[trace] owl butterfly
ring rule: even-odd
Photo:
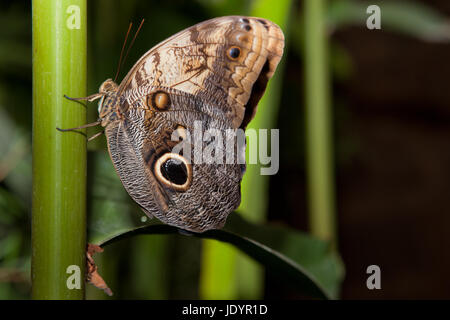
[[[240,183],[245,170],[245,164],[224,161],[228,152],[223,152],[223,161],[210,163],[203,161],[191,161],[193,154],[175,153],[172,148],[183,139],[195,149],[194,141],[186,138],[200,120],[202,133],[213,128],[224,134],[228,130],[244,129],[255,114],[257,105],[282,56],[284,44],[284,35],[277,25],[265,19],[251,17],[227,16],[202,22],[178,33],[154,47],[142,56],[119,85],[109,78],[100,86],[99,93],[82,99],[92,101],[99,98],[99,122],[104,128],[110,155],[116,170],[127,192],[149,217],[154,216],[163,222],[188,231],[199,232],[222,227],[229,213],[240,205]],[[206,150],[211,141],[204,139],[197,142]],[[245,153],[245,143],[243,147],[232,149],[241,156]],[[174,132],[180,138],[174,142]]]

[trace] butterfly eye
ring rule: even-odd
[[[156,161],[154,170],[156,178],[162,183],[168,187],[172,188],[178,191],[186,191],[188,188],[192,180],[192,167],[183,156],[175,153],[167,153],[163,155]]]
[[[230,48],[229,48],[227,52],[229,58],[233,60],[237,59],[240,55],[241,52],[239,48],[235,46],[234,46]]]
[[[160,111],[165,110],[169,107],[171,103],[169,95],[166,92],[162,91],[157,91],[157,92],[150,94],[147,98],[147,105],[152,107]]]

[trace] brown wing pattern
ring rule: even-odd
[[[267,82],[273,74],[282,55],[284,46],[284,37],[280,28],[275,24],[265,19],[235,16],[212,19],[198,24],[176,34],[147,52],[135,65],[124,79],[119,88],[119,94],[136,88],[148,86],[173,88],[201,98],[205,101],[214,103],[228,118],[232,119],[233,127],[245,126],[254,115],[256,106],[265,89]],[[130,99],[138,97],[131,95]]]

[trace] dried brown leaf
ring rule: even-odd
[[[96,253],[100,253],[104,251],[100,246],[93,244],[88,244],[86,253],[87,261],[86,259],[87,265],[87,271],[86,280],[91,284],[99,289],[103,290],[108,296],[112,296],[114,294],[103,279],[98,272],[98,268],[92,256]]]

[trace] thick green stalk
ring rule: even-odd
[[[202,245],[202,267],[200,277],[200,285],[199,287],[201,299],[238,299],[238,285],[236,279],[236,259],[237,251],[228,244],[212,240],[203,240]]]
[[[309,217],[311,231],[313,235],[332,242],[336,246],[334,181],[331,120],[330,99],[330,84],[328,62],[328,41],[325,18],[326,0],[306,0],[304,8],[305,16],[305,77],[306,123],[307,165],[308,187]]]
[[[244,255],[217,242],[209,241],[204,241],[201,282],[201,297],[209,299],[234,299],[238,298],[249,299],[259,299],[263,297],[264,276],[263,269],[256,262]],[[267,214],[269,177],[260,173],[261,166],[257,164],[248,164],[242,183],[242,199],[239,211],[252,222],[263,222]],[[281,63],[273,78],[269,82],[266,92],[258,105],[258,110],[255,117],[249,124],[248,129],[275,129],[281,92],[281,82],[283,70],[283,63]],[[269,0],[254,0],[250,16],[262,17],[271,20],[279,25],[287,37],[288,20],[292,2],[291,0],[281,0],[276,2]],[[229,266],[227,272],[223,272],[223,266]],[[252,141],[253,144],[259,141]],[[269,136],[267,141],[271,141]]]
[[[32,209],[32,298],[37,299],[84,299],[84,289],[86,226],[86,137],[79,132],[59,132],[56,128],[69,128],[86,124],[86,108],[80,104],[64,99],[63,95],[78,97],[86,95],[86,0],[33,0],[32,5],[33,45],[33,178]],[[68,280],[75,289],[68,289]],[[81,277],[78,283],[77,274]]]

